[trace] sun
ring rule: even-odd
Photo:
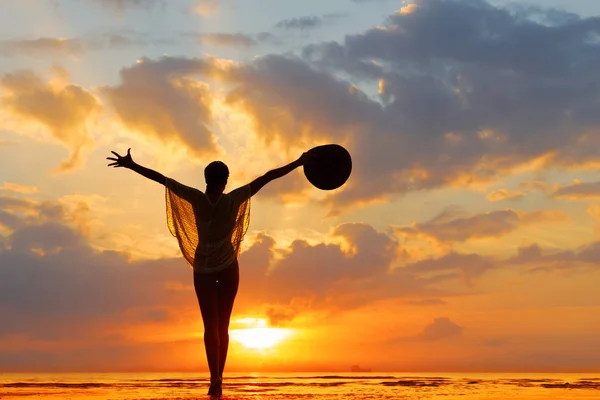
[[[254,349],[264,349],[271,348],[283,340],[289,334],[285,329],[275,328],[251,328],[249,329],[243,329],[232,331],[230,333],[233,339],[239,342],[246,347]]]
[[[263,319],[246,318],[242,320],[238,320],[238,322],[247,325],[254,326],[248,328],[231,330],[230,335],[232,339],[240,343],[247,348],[261,350],[273,348],[290,335],[290,329],[267,327],[267,321]]]

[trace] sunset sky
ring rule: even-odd
[[[0,0],[0,371],[206,371],[201,318],[192,285],[192,274],[167,228],[164,187],[127,170],[106,168],[111,149],[123,153],[131,146],[134,160],[188,185],[204,189],[203,168],[216,158],[230,165],[229,191],[323,143],[340,143],[353,155],[353,175],[342,188],[328,193],[310,186],[300,169],[266,187],[252,199],[251,222],[240,259],[241,283],[231,327],[230,371],[348,371],[353,364],[376,371],[600,371],[600,61],[600,1],[594,0],[405,0]]]

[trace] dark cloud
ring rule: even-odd
[[[568,185],[556,188],[550,195],[557,198],[563,198],[573,200],[593,200],[600,199],[600,182],[575,182],[575,183]]]
[[[6,40],[0,41],[0,55],[5,56],[13,56],[17,54],[38,55],[45,56],[49,55],[64,56],[78,56],[84,51],[84,45],[80,39],[66,39],[42,37],[36,39]]]
[[[357,160],[356,183],[335,197],[338,204],[368,199],[388,194],[461,183],[465,184],[492,179],[534,161],[561,166],[583,166],[598,156],[598,135],[600,99],[600,74],[596,67],[600,59],[600,43],[591,39],[600,33],[600,18],[581,18],[555,10],[538,9],[536,13],[498,8],[483,1],[423,0],[406,12],[398,12],[389,17],[384,26],[373,28],[362,34],[346,36],[343,43],[334,42],[307,46],[302,55],[313,64],[335,73],[343,73],[362,90],[379,85],[379,98],[366,97],[364,108],[375,112],[360,111],[361,123],[356,125],[352,149]],[[339,106],[326,110],[334,113],[344,109],[343,105],[354,91],[337,92]],[[345,122],[353,121],[357,113],[349,109],[345,114]],[[306,106],[312,112],[309,121],[318,120],[320,113]],[[323,73],[315,73],[314,81]],[[315,99],[323,95],[315,92]]]
[[[265,315],[268,319],[271,326],[280,326],[288,322],[293,320],[297,315],[299,311],[291,307],[287,307],[279,305],[269,305],[264,309]]]
[[[459,337],[463,334],[464,328],[455,323],[446,317],[439,317],[434,319],[434,321],[426,326],[424,328],[419,334],[412,336],[401,336],[390,340],[390,343],[401,343],[419,341],[427,342],[445,340]]]
[[[496,267],[496,262],[492,259],[473,254],[452,253],[439,258],[419,261],[391,270],[399,249],[399,243],[388,234],[377,231],[367,224],[344,224],[337,227],[332,236],[346,243],[344,249],[338,244],[321,244],[311,245],[303,241],[295,241],[278,256],[274,240],[264,235],[246,252],[241,255],[240,264],[244,266],[240,292],[240,301],[249,306],[267,305],[264,312],[274,323],[285,323],[307,309],[346,310],[363,306],[382,299],[399,298],[433,298],[448,297],[472,291],[475,281],[488,271]],[[455,282],[460,291],[445,290],[444,285],[449,282]]]
[[[332,140],[341,141],[350,140],[361,128],[364,122],[376,118],[380,111],[379,107],[359,90],[352,90],[348,83],[334,77],[328,72],[315,70],[307,63],[297,58],[274,55],[267,55],[237,69],[231,70],[227,78],[237,85],[228,95],[228,104],[238,107],[252,116],[259,136],[268,144],[278,139],[291,148],[300,148],[309,140]]]
[[[425,327],[421,334],[417,336],[418,339],[427,341],[440,340],[455,337],[462,335],[463,331],[463,327],[460,326],[453,322],[449,318],[441,317],[437,318],[433,322]]]
[[[281,143],[293,152],[317,143],[336,142],[348,147],[354,158],[353,175],[343,189],[332,194],[325,203],[336,210],[412,191],[454,185],[467,186],[484,181],[491,181],[531,165],[585,168],[598,157],[600,113],[600,74],[596,68],[600,59],[600,44],[592,39],[600,33],[600,18],[582,18],[556,10],[495,7],[483,1],[425,0],[389,16],[384,24],[360,34],[347,35],[343,41],[308,45],[302,52],[303,59],[287,55],[269,55],[245,64],[206,67],[208,60],[169,58],[150,61],[122,70],[123,84],[105,90],[122,121],[131,128],[166,140],[177,139],[193,150],[215,151],[215,143],[210,128],[210,91],[192,76],[216,73],[230,85],[228,104],[248,113],[265,144]],[[232,35],[229,43],[253,43]]]
[[[400,268],[405,274],[431,282],[441,282],[449,280],[458,280],[464,282],[469,285],[472,285],[475,279],[481,277],[484,273],[497,267],[498,262],[490,258],[476,254],[464,254],[452,252],[438,258],[421,260]]]
[[[116,329],[126,323],[164,325],[180,317],[172,310],[195,309],[195,299],[191,283],[191,271],[180,258],[139,261],[129,261],[127,256],[118,252],[94,250],[83,235],[72,225],[65,209],[57,203],[35,201],[2,196],[0,200],[0,223],[10,228],[8,234],[0,237],[0,318],[8,323],[0,324],[0,337],[23,335],[27,338],[50,341],[79,340],[94,333],[100,325]],[[365,224],[343,224],[334,229],[333,237],[346,243],[344,251],[338,244],[310,244],[297,240],[286,251],[277,250],[273,239],[263,234],[257,235],[253,245],[241,255],[241,288],[235,312],[263,312],[273,325],[285,324],[308,309],[329,310],[346,310],[387,298],[452,296],[452,292],[439,289],[440,283],[448,281],[464,281],[465,276],[479,276],[484,263],[469,256],[432,260],[389,271],[399,246],[394,238]]]
[[[157,324],[171,318],[164,307],[178,307],[194,298],[192,291],[180,291],[168,289],[174,284],[191,286],[191,271],[177,259],[130,262],[126,255],[110,251],[99,252],[93,249],[76,229],[68,224],[69,217],[61,205],[50,202],[38,202],[4,196],[0,198],[0,223],[9,227],[11,232],[0,241],[0,318],[8,323],[0,324],[0,338],[16,334],[35,339],[51,341],[78,340],[88,335],[93,339],[99,324],[109,328],[121,320],[123,313],[130,313],[133,323],[153,322]]]
[[[334,141],[347,146],[355,159],[353,174],[345,187],[330,198],[327,204],[338,209],[411,191],[451,185],[467,186],[474,183],[493,180],[532,164],[576,167],[596,158],[597,134],[600,78],[595,65],[599,58],[595,42],[588,40],[600,27],[597,19],[559,18],[560,12],[552,11],[552,24],[524,12],[516,13],[480,1],[424,0],[409,12],[392,14],[382,27],[373,28],[361,34],[347,35],[343,43],[331,42],[305,47],[302,60],[292,56],[270,55],[222,71],[222,77],[232,84],[227,103],[251,115],[260,137],[268,144],[279,142],[294,149],[325,141]],[[171,75],[178,72],[165,69],[194,60],[170,59],[154,62]]]
[[[515,231],[524,226],[537,223],[568,220],[568,216],[563,211],[540,211],[526,212],[510,209],[493,211],[474,215],[465,216],[461,213],[457,215],[457,210],[448,209],[429,221],[422,223],[415,223],[409,227],[399,227],[395,229],[399,234],[407,236],[424,236],[442,242],[462,242],[472,239],[496,237],[500,237]]]
[[[535,244],[530,246],[519,248],[517,255],[507,260],[507,263],[519,265],[527,267],[531,272],[546,271],[558,271],[583,273],[591,271],[597,271],[600,266],[600,242],[593,242],[572,250],[567,250],[547,249]]]
[[[87,350],[86,354],[112,354],[128,346],[132,351],[119,353],[118,365],[114,364],[115,357],[94,357],[88,365],[118,369],[151,365],[154,358],[142,355],[141,348],[155,356],[166,349],[177,349],[178,342],[141,344],[131,337],[120,337],[129,328],[152,326],[166,329],[190,310],[198,311],[191,283],[191,271],[180,258],[145,261],[129,261],[126,255],[115,252],[94,250],[83,236],[70,224],[66,210],[56,203],[0,196],[0,222],[12,227],[8,235],[0,236],[0,319],[6,323],[0,325],[0,368],[12,370],[44,365],[51,369],[85,368],[85,364],[70,356],[71,352]],[[298,240],[286,249],[279,249],[271,237],[259,233],[251,247],[241,255],[241,286],[234,313],[266,316],[274,326],[286,325],[307,311],[342,312],[387,299],[407,299],[401,303],[421,306],[446,304],[444,299],[454,296],[477,293],[473,282],[501,264],[533,267],[587,265],[597,269],[600,245],[592,244],[576,251],[548,251],[537,248],[522,249],[519,255],[504,262],[478,255],[453,253],[391,269],[401,247],[395,238],[368,225],[355,223],[339,225],[331,237],[345,244],[311,244]],[[460,337],[464,327],[447,318],[437,318],[417,335],[396,340],[429,342]],[[33,342],[61,346],[59,350],[30,350]],[[19,347],[9,344],[14,337],[22,338]],[[201,354],[201,341],[195,344]]]
[[[291,30],[305,30],[312,29],[318,27],[323,23],[323,18],[316,16],[302,16],[283,20],[277,23],[275,27]]]
[[[446,301],[439,299],[423,299],[419,300],[412,300],[406,301],[406,305],[407,304],[418,306],[442,305],[446,305]]]
[[[172,44],[173,40],[169,38],[156,38],[130,30],[118,30],[113,32],[91,34],[76,38],[41,37],[33,39],[13,39],[0,41],[0,56],[10,57],[20,55],[35,57],[46,57],[50,56],[59,57],[69,56],[78,58],[85,52],[130,47],[134,47],[162,44]]]
[[[150,10],[156,7],[160,7],[164,8],[166,5],[166,0],[92,0],[93,2],[98,4],[109,10],[113,11],[122,12],[130,8],[135,9]]]

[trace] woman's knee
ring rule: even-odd
[[[206,341],[213,342],[217,342],[221,336],[221,333],[217,326],[211,326],[208,328],[205,327],[204,334],[204,340]]]

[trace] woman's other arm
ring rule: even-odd
[[[306,161],[313,156],[309,152],[305,152],[296,160],[282,167],[271,170],[266,173],[262,176],[257,178],[250,183],[250,196],[254,195],[264,186],[271,181],[282,177],[286,175],[298,167],[304,165]]]

